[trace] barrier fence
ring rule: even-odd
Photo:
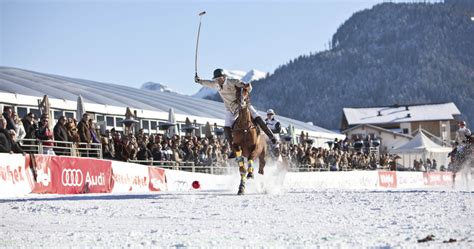
[[[20,196],[31,193],[46,194],[118,193],[169,191],[189,191],[194,189],[213,190],[221,190],[228,189],[233,180],[239,179],[237,175],[217,175],[218,166],[201,167],[208,170],[214,174],[206,174],[192,173],[193,167],[196,173],[201,166],[179,164],[169,165],[171,162],[156,162],[165,167],[186,167],[190,172],[164,169],[159,167],[137,165],[132,163],[89,158],[56,156],[52,155],[29,155],[0,153],[0,198],[11,196]],[[305,172],[297,173],[287,172],[282,179],[276,178],[284,189],[312,189],[319,188],[353,189],[420,188],[454,184],[455,176],[450,172],[415,172],[383,171],[354,171],[337,172]],[[227,167],[222,170],[236,170],[238,167]],[[461,174],[461,178],[465,176]]]
[[[196,173],[204,173],[216,175],[223,175],[228,174],[233,172],[237,172],[237,168],[229,165],[225,166],[211,165],[197,165],[193,162],[188,162],[164,161],[142,160],[128,160],[129,163],[133,163],[145,165],[150,166],[156,166],[162,168],[176,170],[186,171]]]
[[[102,148],[102,144],[98,143],[87,143],[77,142],[79,143],[72,142],[49,140],[27,139],[23,139],[18,141],[20,142],[22,148],[26,153],[37,154],[51,154],[63,156],[85,157],[103,159]]]

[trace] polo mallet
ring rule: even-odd
[[[197,62],[198,56],[198,50],[199,42],[200,32],[201,26],[202,16],[206,14],[206,11],[202,11],[204,12],[199,13],[200,18],[198,30],[197,37],[196,47],[195,56],[195,76],[198,76],[197,72],[198,72]]]

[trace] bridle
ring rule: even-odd
[[[241,115],[244,110],[248,112],[251,111],[247,108],[249,108],[250,102],[249,94],[248,93],[245,97],[244,91],[246,90],[244,88],[240,88],[240,94],[238,91],[238,96],[237,100],[239,105],[239,115],[238,119],[242,118],[243,115]],[[240,131],[244,133],[248,133],[252,128],[256,128],[252,121],[250,117],[250,119],[248,123],[248,126],[244,128],[239,127],[238,126],[241,122],[236,123],[237,127],[235,125],[233,129],[235,131]],[[250,116],[250,114],[246,114],[248,115]]]

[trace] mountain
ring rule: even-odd
[[[237,79],[241,80],[245,82],[250,82],[261,79],[265,77],[266,77],[267,73],[253,69],[248,72],[246,72],[238,70],[224,70],[226,74],[230,78]],[[193,97],[212,100],[222,102],[222,101],[216,89],[209,88],[205,87],[202,87],[196,94],[190,95]]]
[[[269,76],[253,83],[252,102],[260,109],[272,108],[279,114],[303,121],[310,121],[319,126],[331,129],[339,129],[343,107],[357,107],[449,102],[454,102],[463,114],[471,128],[474,127],[474,22],[470,20],[474,13],[474,0],[446,0],[445,3],[383,3],[354,14],[339,28],[332,38],[332,46],[329,50],[301,56],[278,68]],[[318,32],[314,30],[307,32]]]
[[[159,83],[153,82],[146,82],[145,84],[144,82],[140,88],[140,89],[154,91],[166,92],[173,93],[178,93],[174,91],[167,86]]]

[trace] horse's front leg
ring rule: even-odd
[[[243,195],[245,191],[245,184],[247,176],[247,169],[245,168],[245,164],[244,159],[242,155],[242,151],[241,150],[237,150],[236,152],[236,156],[239,167],[240,177],[240,183],[238,193],[238,195]]]
[[[247,175],[247,179],[252,179],[254,178],[253,169],[253,160],[251,159],[248,160]]]

